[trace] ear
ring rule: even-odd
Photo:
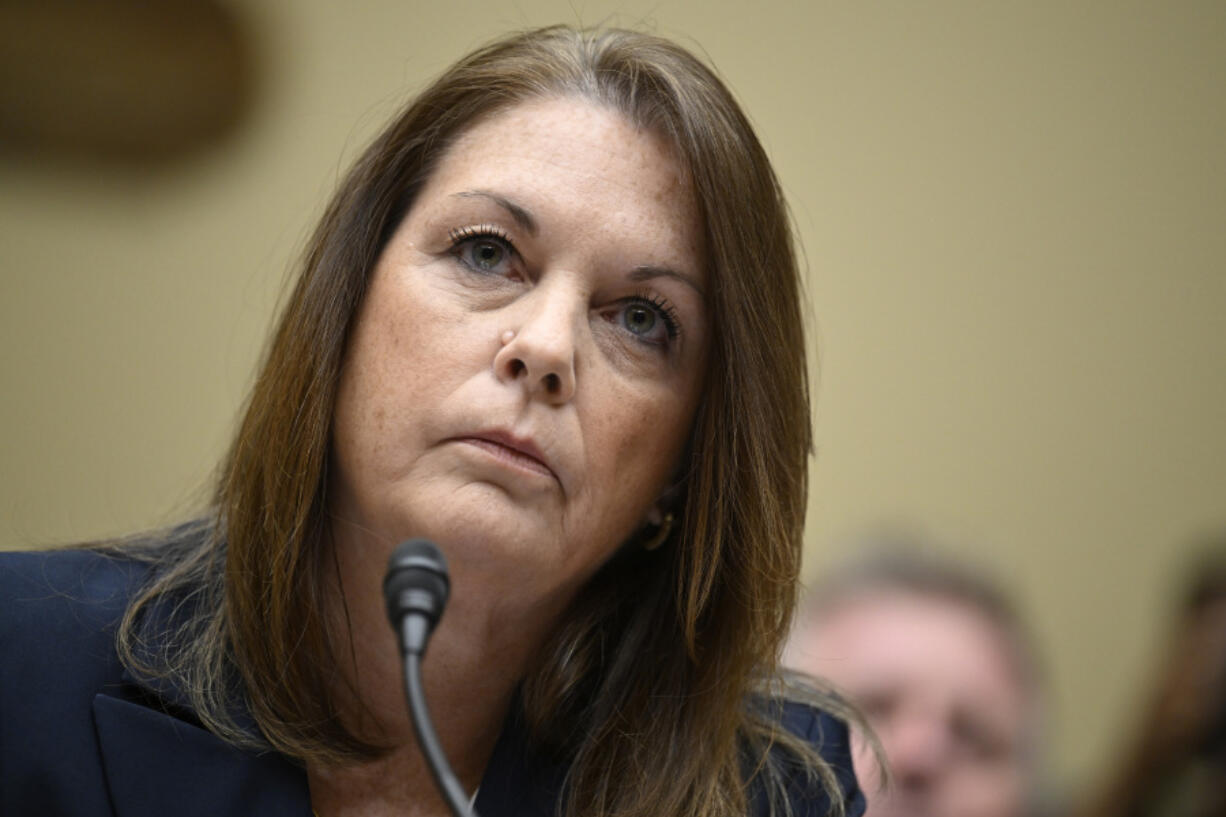
[[[681,497],[683,490],[683,482],[678,479],[671,482],[661,491],[656,500],[649,509],[646,516],[646,524],[656,528],[662,524],[669,513],[676,513],[681,503]]]

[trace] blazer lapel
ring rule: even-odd
[[[153,708],[108,694],[97,694],[93,703],[94,719],[103,762],[116,817],[222,817],[253,814],[281,817],[308,817],[311,813],[308,788],[304,772],[274,752],[257,754],[236,748],[197,726]]]
[[[533,751],[521,720],[515,713],[519,708],[517,702],[512,708],[486,769],[477,794],[475,809],[482,817],[553,817],[557,812],[557,806],[563,795],[566,766]]]

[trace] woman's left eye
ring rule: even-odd
[[[662,298],[634,297],[621,302],[607,313],[607,317],[624,329],[644,342],[655,345],[666,345],[679,335],[679,324],[674,310],[668,302]]]

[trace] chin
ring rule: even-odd
[[[510,497],[504,489],[492,484],[476,483],[445,491],[441,496],[422,496],[407,516],[414,521],[404,527],[409,536],[422,536],[437,543],[449,560],[462,559],[473,561],[478,554],[487,563],[506,561],[505,568],[513,561],[533,562],[558,559],[559,518],[547,508],[534,507]]]

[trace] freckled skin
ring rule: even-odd
[[[674,473],[698,399],[706,322],[700,295],[678,281],[659,279],[646,284],[627,281],[628,272],[641,265],[669,266],[705,282],[701,229],[694,202],[665,143],[632,127],[619,116],[580,100],[552,99],[516,106],[464,133],[438,166],[379,260],[351,343],[336,410],[334,512],[338,518],[395,541],[414,534],[438,538],[452,562],[470,562],[467,570],[517,575],[523,593],[568,593],[641,526]],[[559,476],[557,481],[533,479],[501,469],[448,439],[497,426],[533,437]],[[644,345],[600,311],[645,288],[668,299],[684,322],[681,338],[666,352]],[[452,253],[449,230],[493,223],[510,234],[523,262],[515,276],[473,274]],[[532,236],[492,202],[457,193],[494,190],[532,213],[539,230]],[[556,370],[568,384],[566,395],[547,395],[538,389],[541,375]],[[530,371],[515,378],[510,360],[526,362]],[[516,332],[511,344],[501,345],[505,330]]]
[[[871,751],[864,741],[856,741],[854,762],[869,799],[868,817],[1016,817],[1022,812],[1028,783],[1023,746],[1031,713],[1030,698],[1013,671],[1000,634],[989,621],[964,603],[902,590],[885,589],[866,592],[835,604],[816,621],[802,624],[793,635],[784,654],[784,664],[828,680],[860,707],[882,743],[894,781],[888,793],[878,792],[879,770]]]

